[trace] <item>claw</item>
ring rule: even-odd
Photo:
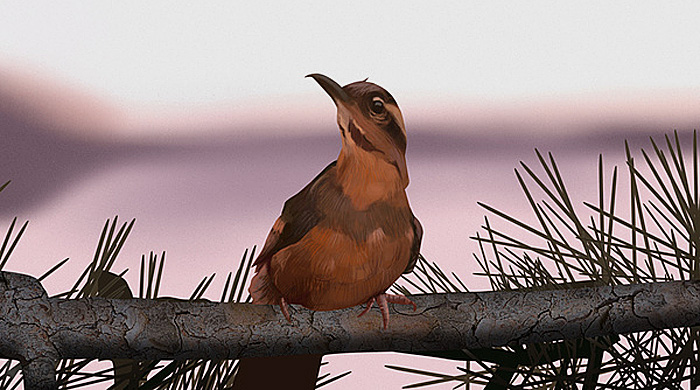
[[[366,304],[366,308],[357,316],[360,317],[362,316],[370,310],[376,300],[375,297],[371,297]]]
[[[383,293],[371,298],[367,301],[365,309],[357,316],[359,317],[363,315],[368,312],[375,302],[376,302],[379,307],[382,314],[383,324],[383,328],[387,329],[389,321],[389,314],[388,303],[411,305],[413,306],[413,311],[416,311],[417,307],[415,303],[408,298],[402,295],[396,295]]]
[[[287,321],[291,323],[291,317],[289,313],[288,304],[287,304],[285,299],[284,298],[280,298],[280,302],[279,305],[282,312]]]

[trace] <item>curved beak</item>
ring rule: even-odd
[[[333,100],[337,107],[339,103],[343,103],[347,104],[350,102],[350,98],[348,94],[343,90],[341,86],[334,81],[328,77],[318,73],[314,73],[306,76],[314,79],[328,94]]]

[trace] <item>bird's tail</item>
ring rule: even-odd
[[[252,298],[254,304],[279,304],[281,296],[280,292],[277,289],[272,282],[270,274],[268,272],[268,264],[262,264],[257,267],[256,273],[252,279],[249,289],[249,292]]]

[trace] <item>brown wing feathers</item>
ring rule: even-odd
[[[254,266],[268,262],[274,254],[284,248],[297,242],[315,226],[322,217],[322,213],[316,206],[315,198],[312,189],[316,184],[331,168],[335,166],[335,161],[331,163],[320,173],[301,191],[285,202],[281,215],[273,227],[267,239],[262,251],[254,263]],[[279,227],[276,231],[275,227],[278,226],[279,221]]]
[[[301,191],[285,202],[281,215],[274,224],[267,238],[262,251],[254,262],[257,272],[251,281],[250,292],[254,303],[269,304],[278,304],[281,297],[279,290],[275,287],[270,275],[269,264],[274,254],[287,247],[294,244],[304,237],[318,222],[322,218],[322,214],[317,208],[312,189],[316,184],[336,163],[335,161],[330,164],[320,173]]]
[[[392,236],[402,235],[397,229],[401,224],[395,225],[397,215],[407,212],[412,220],[413,236],[409,260],[403,273],[411,272],[417,260],[422,236],[422,228],[419,221],[406,209],[399,209],[383,204],[378,204],[363,212],[353,210],[351,202],[340,193],[329,190],[335,177],[335,162],[329,165],[309,184],[286,202],[281,215],[272,227],[262,251],[254,263],[257,267],[257,272],[251,284],[251,293],[255,303],[277,303],[282,295],[273,282],[271,273],[277,272],[270,269],[272,257],[281,251],[297,243],[320,224],[332,229],[339,229],[338,233],[347,235],[357,242],[364,242],[372,232],[381,227],[382,232]],[[324,210],[332,205],[335,212],[326,215]],[[319,198],[321,191],[326,193],[325,198]]]
[[[420,223],[418,219],[414,215],[413,219],[414,233],[414,237],[412,246],[411,251],[411,256],[408,265],[403,273],[406,274],[412,272],[420,254],[420,249],[423,233],[422,225]]]

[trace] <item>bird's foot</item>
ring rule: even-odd
[[[382,314],[383,324],[384,329],[387,329],[388,324],[389,320],[389,314],[388,303],[411,305],[413,306],[413,310],[416,311],[417,307],[415,303],[408,298],[402,295],[397,295],[383,293],[371,298],[366,304],[366,308],[357,316],[360,317],[370,310],[374,303],[376,302]]]
[[[285,299],[284,298],[280,298],[280,302],[279,305],[282,312],[287,321],[291,323],[291,317],[289,313],[289,309]]]

